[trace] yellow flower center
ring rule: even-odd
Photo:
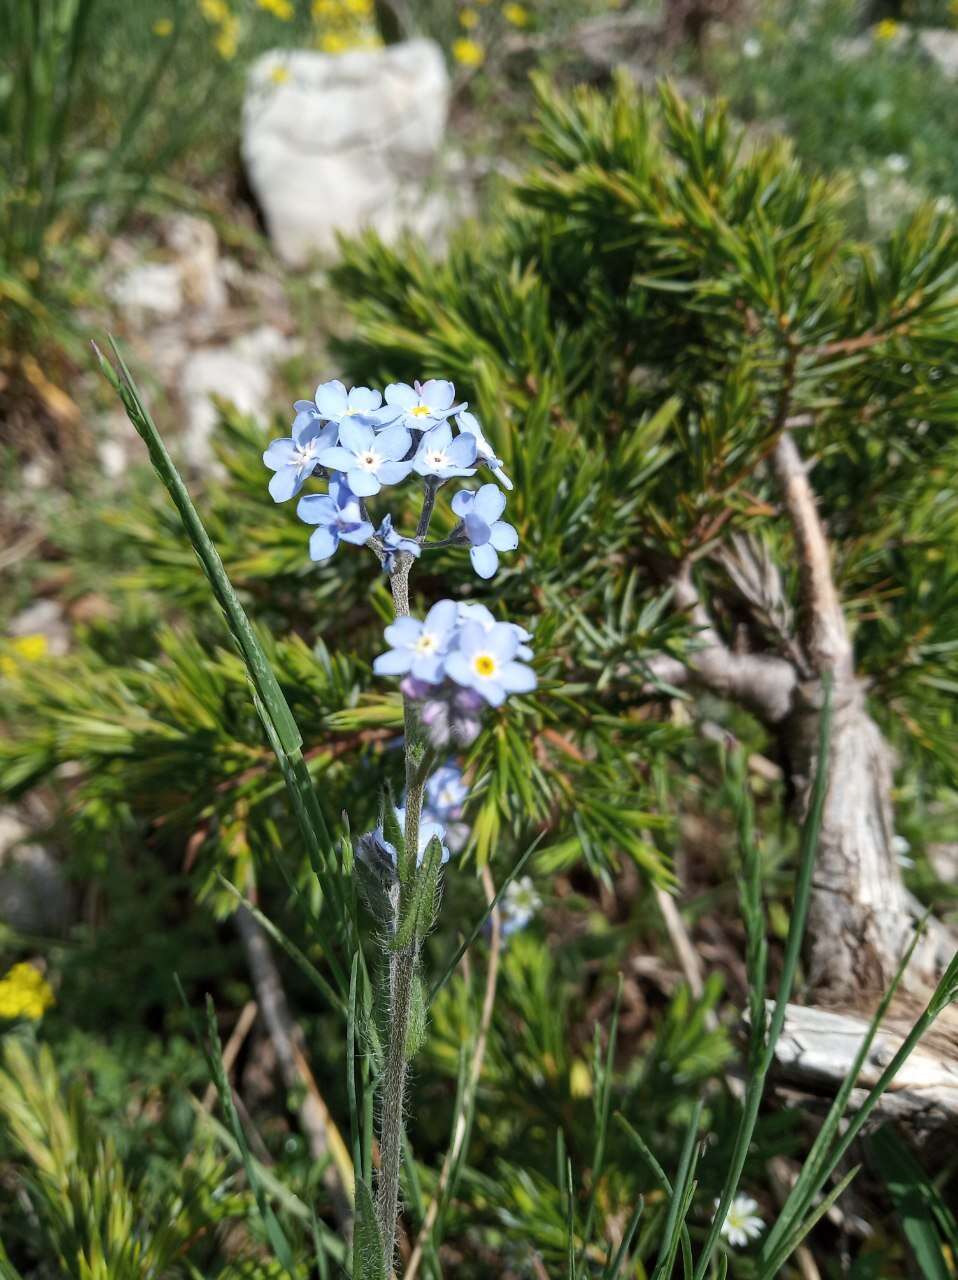
[[[473,667],[475,672],[479,675],[486,678],[490,677],[495,674],[496,668],[496,661],[492,655],[482,653],[475,656],[473,660]]]
[[[437,647],[437,640],[436,636],[430,633],[422,633],[416,643],[416,648],[418,652],[425,654],[434,652]]]
[[[426,417],[430,416],[430,409],[426,406],[421,404],[415,406],[409,411],[411,416],[418,417]]]

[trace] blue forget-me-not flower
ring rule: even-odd
[[[500,706],[509,693],[529,692],[536,687],[536,676],[532,670],[515,659],[519,641],[511,625],[497,622],[487,631],[478,622],[466,622],[459,627],[456,646],[445,657],[445,672],[455,683],[475,691],[493,706]]]
[[[303,401],[297,402],[293,407],[307,411],[315,405],[315,410],[321,418],[340,424],[345,418],[356,417],[375,427],[383,426],[395,420],[398,415],[396,410],[384,406],[381,392],[365,387],[355,387],[348,390],[340,380],[332,380],[322,384],[317,388],[313,402]]]
[[[470,543],[470,557],[475,570],[482,578],[491,578],[495,573],[499,565],[498,551],[514,550],[518,544],[518,534],[512,525],[499,519],[505,506],[505,496],[496,484],[486,484],[475,493],[465,490],[456,493],[451,504],[453,512],[461,517],[465,533]]]
[[[486,606],[477,602],[458,602],[457,611],[460,622],[469,621],[478,622],[487,632],[497,625],[505,625],[511,627],[517,638],[518,643],[515,656],[518,660],[526,662],[531,661],[534,655],[528,643],[532,638],[531,632],[515,623],[498,623],[496,618]]]
[[[387,426],[377,434],[373,426],[353,417],[344,419],[339,427],[339,445],[323,450],[319,458],[320,464],[344,472],[351,490],[359,497],[373,496],[378,493],[383,485],[397,483],[408,475],[412,464],[403,460],[411,445],[410,433],[397,423]]]
[[[402,616],[385,628],[384,636],[391,649],[374,660],[373,669],[379,675],[401,675],[410,674],[418,680],[432,685],[442,681],[444,659],[457,627],[457,614],[455,601],[443,600],[432,606],[424,621]]]
[[[333,476],[330,481],[328,494],[313,494],[302,497],[297,506],[297,516],[306,523],[318,526],[311,535],[309,541],[310,559],[323,562],[334,554],[341,540],[358,545],[364,544],[373,534],[373,525],[364,519],[356,496],[342,477]]]
[[[476,445],[475,438],[468,433],[460,435],[453,439],[452,430],[447,421],[427,430],[421,439],[413,461],[413,469],[422,476],[433,476],[443,480],[457,476],[471,476],[475,474]]]
[[[417,381],[413,386],[403,383],[388,384],[385,391],[386,405],[396,409],[400,415],[397,421],[408,429],[427,430],[456,412],[462,407],[454,405],[455,393],[454,384],[448,380],[434,379],[421,383]]]
[[[504,470],[501,462],[496,456],[491,446],[484,436],[478,419],[471,413],[462,409],[455,418],[456,425],[460,434],[470,433],[476,441],[476,459],[487,467],[507,490],[513,490],[513,483]]]
[[[323,426],[317,414],[304,411],[298,412],[291,429],[291,437],[273,440],[263,454],[263,462],[275,473],[269,483],[269,493],[276,502],[287,501],[298,493],[306,480],[319,464],[319,453],[336,444],[339,428],[334,422]]]
[[[387,573],[392,571],[395,556],[396,552],[405,551],[417,559],[421,556],[421,545],[414,539],[405,537],[393,528],[391,514],[386,514],[383,518],[377,533],[385,548],[384,568]]]

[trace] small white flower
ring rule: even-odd
[[[746,1246],[750,1240],[758,1237],[764,1229],[763,1219],[757,1213],[758,1203],[748,1195],[738,1195],[732,1201],[720,1233],[730,1246],[737,1248]],[[719,1201],[715,1199],[715,1210],[719,1205]]]
[[[887,156],[885,159],[885,166],[889,172],[900,175],[906,172],[909,167],[909,161],[907,156],[899,153],[895,153]]]
[[[524,928],[532,919],[541,907],[542,901],[530,876],[524,876],[508,885],[500,903],[500,908],[503,935],[507,936]]]
[[[762,46],[760,41],[754,37],[750,37],[745,39],[742,45],[742,52],[745,57],[749,59],[754,59],[759,57],[762,51]]]

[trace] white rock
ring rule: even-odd
[[[228,301],[228,293],[220,259],[218,241],[215,229],[209,221],[191,215],[179,214],[170,219],[165,228],[166,242],[175,254],[183,298],[187,306],[213,312],[224,310]]]
[[[206,469],[215,460],[210,440],[218,417],[213,396],[233,402],[241,412],[256,416],[265,414],[269,406],[273,369],[277,363],[295,352],[297,344],[272,326],[261,326],[229,344],[201,349],[189,356],[181,371],[178,391],[186,409],[186,428],[180,442],[183,456],[192,467]]]
[[[163,224],[162,233],[166,245],[172,256],[171,260],[128,262],[130,246],[122,241],[113,254],[114,266],[119,265],[122,270],[108,286],[108,295],[133,320],[167,321],[178,318],[187,310],[192,317],[198,312],[210,316],[222,311],[228,303],[228,292],[221,266],[217,236],[214,227],[205,219],[178,213]]]
[[[952,80],[958,78],[958,30],[943,28],[924,28],[919,33],[919,41],[924,51],[938,66],[945,76]]]
[[[32,935],[60,932],[67,923],[70,911],[69,894],[60,865],[50,852],[38,844],[29,842],[30,830],[13,809],[0,810],[0,920],[9,927],[23,934]]]
[[[46,638],[48,650],[53,656],[61,656],[68,651],[70,643],[70,630],[61,605],[53,600],[41,599],[26,607],[12,619],[7,630],[11,637],[20,638],[35,635],[42,635]]]
[[[390,241],[406,226],[432,236],[441,213],[426,192],[443,138],[448,109],[449,79],[441,49],[432,40],[414,39],[381,49],[354,51],[335,56],[307,51],[273,52],[263,55],[251,68],[243,113],[242,153],[252,188],[263,210],[271,237],[281,257],[291,265],[302,266],[312,254],[329,255],[336,250],[336,233],[354,234],[369,226]],[[277,69],[286,77],[278,84]]]
[[[174,263],[144,262],[133,267],[113,282],[109,289],[109,293],[114,302],[127,314],[139,318],[153,317],[170,320],[182,311],[184,300],[179,267]]]

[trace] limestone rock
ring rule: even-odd
[[[213,462],[212,435],[217,418],[213,396],[232,401],[241,412],[256,416],[264,416],[269,408],[273,370],[278,362],[294,354],[297,344],[277,329],[265,325],[243,335],[232,343],[203,348],[190,355],[181,371],[178,391],[186,410],[185,430],[180,442],[183,455],[188,464],[199,469],[206,468]]]
[[[315,253],[326,257],[335,252],[337,233],[355,234],[369,226],[391,241],[407,226],[427,236],[435,234],[446,210],[429,190],[445,129],[449,96],[449,79],[442,52],[434,41],[417,38],[381,49],[353,51],[335,56],[307,51],[273,51],[262,56],[251,69],[243,113],[242,153],[251,185],[263,211],[271,238],[280,256],[290,265],[301,266]]]
[[[14,809],[0,810],[0,921],[17,932],[29,935],[60,933],[65,927],[70,917],[70,895],[59,863],[46,848],[29,840],[30,830]]]

